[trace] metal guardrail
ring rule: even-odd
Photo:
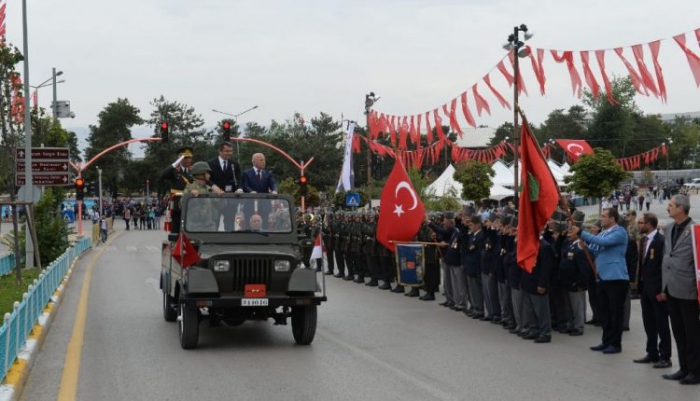
[[[46,270],[30,285],[21,302],[15,302],[13,313],[4,314],[3,324],[0,328],[0,382],[4,379],[7,373],[40,316],[43,310],[50,300],[52,295],[61,283],[71,265],[76,258],[92,246],[91,238],[85,236],[79,239],[58,258],[50,264]],[[4,266],[6,255],[0,262],[0,266]],[[7,262],[11,267],[15,264]]]
[[[8,254],[4,255],[0,258],[0,276],[3,276],[13,271],[15,266],[15,258],[13,253]]]

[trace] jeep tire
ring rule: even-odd
[[[179,307],[179,335],[181,347],[184,349],[195,349],[198,343],[199,321],[199,312],[197,307],[191,303],[180,302]]]
[[[314,338],[317,324],[317,305],[309,305],[307,306],[297,306],[292,308],[291,322],[294,339],[298,345],[307,345],[311,344]]]
[[[164,288],[163,293],[163,314],[164,320],[168,322],[172,322],[176,321],[178,312],[176,308],[173,306],[176,302],[174,298],[168,294]]]

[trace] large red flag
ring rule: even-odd
[[[527,120],[524,115],[520,112],[523,119],[521,139],[521,183],[522,191],[519,200],[519,216],[517,248],[517,265],[531,274],[536,262],[540,244],[540,234],[548,219],[555,210],[559,201],[560,194],[555,180],[549,168],[535,137],[531,131]]]
[[[575,140],[557,139],[556,141],[571,159],[574,163],[579,159],[582,154],[593,154],[594,152],[588,143],[584,140]]]
[[[379,218],[376,235],[377,240],[390,250],[395,252],[395,245],[392,241],[410,241],[417,233],[424,219],[424,207],[420,198],[417,194],[401,162],[397,159],[382,192]]]
[[[194,265],[200,261],[200,257],[198,253],[192,244],[182,231],[177,240],[172,252],[173,257],[183,268],[187,268]]]

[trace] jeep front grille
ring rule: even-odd
[[[267,288],[270,288],[274,266],[274,260],[269,258],[253,258],[248,257],[244,258],[231,260],[231,271],[233,275],[232,279],[233,291],[244,291],[246,284],[265,284]]]

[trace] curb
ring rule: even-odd
[[[70,280],[73,271],[77,263],[93,248],[91,247],[88,251],[84,252],[76,258],[71,265],[61,283],[51,297],[50,301],[44,309],[37,322],[30,333],[26,342],[22,347],[17,358],[13,363],[8,372],[4,380],[0,385],[0,401],[17,401],[23,390],[33,364],[42,346]]]

